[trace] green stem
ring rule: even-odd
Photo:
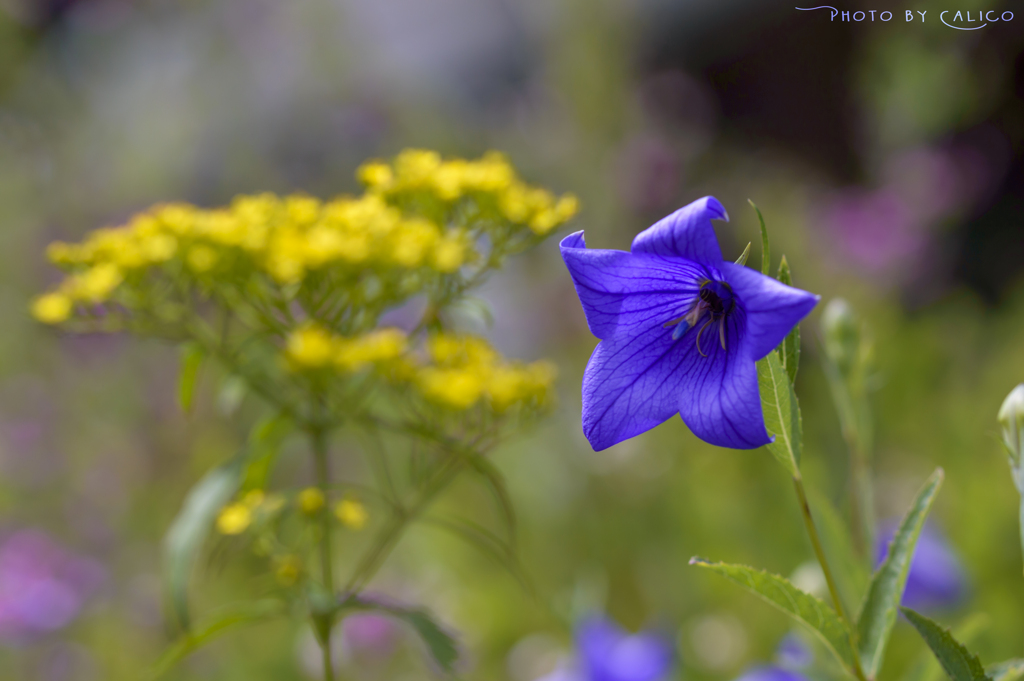
[[[815,525],[801,476],[797,474],[793,479],[801,511],[807,532],[817,559],[824,575],[835,609],[840,618],[845,622],[851,634],[853,653],[854,673],[860,681],[867,681],[866,677],[860,662],[857,642],[856,631],[854,624],[848,615],[840,597],[839,592],[824,552],[818,532]]]
[[[334,597],[330,510],[329,505],[325,503],[321,513],[321,533],[319,549],[323,587]],[[330,481],[326,434],[323,428],[318,426],[310,430],[310,434],[315,462],[315,473],[317,486],[323,494],[325,501],[328,497]],[[321,646],[325,681],[334,681],[334,671],[331,650],[331,634],[333,627],[333,615],[332,619],[327,623],[326,634],[320,642]]]
[[[872,557],[874,525],[873,498],[867,457],[855,434],[843,432],[847,444],[850,460],[850,492],[853,538],[856,550],[861,557]]]
[[[345,587],[345,594],[354,593],[362,589],[373,576],[401,537],[406,527],[422,513],[436,496],[458,475],[462,468],[460,459],[444,467],[416,500],[407,509],[397,508],[379,535],[374,545],[357,566]]]

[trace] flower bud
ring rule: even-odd
[[[998,413],[998,420],[1001,427],[1003,440],[1009,452],[1012,466],[1016,470],[1021,468],[1022,460],[1022,448],[1024,448],[1024,383],[1016,386],[1004,400]]]
[[[822,315],[822,324],[824,332],[825,350],[832,360],[844,374],[848,373],[856,362],[860,341],[860,335],[858,321],[854,312],[848,303],[843,298],[835,298],[828,303]]]

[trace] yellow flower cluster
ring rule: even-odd
[[[572,193],[557,197],[547,190],[528,186],[518,178],[514,169],[504,156],[497,152],[489,152],[477,161],[458,159],[443,160],[435,151],[409,149],[400,153],[391,164],[380,161],[370,161],[359,168],[358,176],[370,192],[391,196],[414,192],[427,192],[446,202],[454,202],[466,196],[477,198],[487,197],[495,203],[503,217],[514,224],[525,224],[534,233],[540,235],[546,234],[575,215],[578,209],[578,201]]]
[[[383,365],[400,358],[407,352],[407,337],[401,330],[392,328],[381,328],[360,336],[349,338],[333,336],[323,328],[314,324],[307,324],[294,331],[288,338],[285,351],[286,359],[293,368],[301,370],[312,370],[332,367],[344,372],[351,372],[373,365]]]
[[[339,501],[334,510],[337,518],[347,528],[358,531],[365,526],[369,518],[369,514],[364,505],[356,499],[347,498]]]
[[[427,398],[446,407],[458,410],[468,409],[484,399],[496,412],[502,412],[517,404],[547,405],[552,399],[555,374],[553,365],[543,361],[526,364],[505,361],[484,339],[474,336],[462,336],[447,334],[436,334],[427,341],[427,351],[434,365],[420,368],[417,378],[418,387]]]
[[[543,361],[527,364],[506,361],[484,338],[469,335],[435,334],[426,341],[427,363],[411,352],[405,335],[398,329],[379,329],[359,337],[349,338],[334,336],[320,326],[307,325],[294,332],[287,341],[284,353],[289,366],[296,370],[332,370],[349,372],[371,364],[391,371],[389,377],[414,384],[422,396],[435,403],[454,410],[466,410],[485,400],[493,410],[502,412],[517,404],[546,405],[552,400],[555,370],[552,364]]]
[[[31,307],[35,318],[47,323],[59,323],[72,315],[77,304],[92,305],[106,302],[122,284],[143,282],[145,273],[158,272],[214,285],[230,282],[243,287],[248,276],[265,275],[280,286],[302,285],[313,274],[328,272],[341,277],[341,282],[356,281],[369,270],[379,275],[393,274],[392,283],[413,271],[442,277],[458,273],[465,265],[488,261],[476,250],[484,233],[491,232],[491,245],[517,233],[544,235],[575,215],[578,201],[571,195],[556,197],[547,190],[524,185],[504,156],[493,152],[476,161],[458,159],[444,160],[435,152],[408,149],[397,156],[392,164],[372,162],[360,167],[359,176],[368,189],[362,197],[341,197],[326,202],[301,194],[280,197],[268,193],[238,197],[226,208],[204,209],[185,203],[161,204],[131,218],[125,226],[95,230],[82,243],[52,243],[47,251],[50,260],[70,273],[56,289],[37,298]],[[422,201],[408,201],[410,192],[427,192],[441,203],[438,210],[425,208]],[[453,202],[466,196],[478,202],[476,211],[456,211]]]
[[[226,535],[235,535],[243,533],[250,526],[257,515],[261,513],[269,515],[280,509],[284,504],[284,500],[276,495],[267,496],[261,490],[252,490],[246,494],[238,501],[225,506],[220,512],[216,522],[218,531]]]

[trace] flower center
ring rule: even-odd
[[[707,356],[701,348],[701,337],[708,326],[712,326],[712,333],[716,331],[715,324],[722,350],[726,350],[725,321],[735,305],[733,293],[728,284],[705,279],[701,281],[699,291],[692,304],[690,311],[684,316],[666,323],[665,328],[673,326],[672,339],[677,340],[691,329],[701,324],[695,340],[698,351],[702,356]]]

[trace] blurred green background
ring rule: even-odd
[[[31,641],[9,641],[0,648],[0,678],[48,681],[135,680],[169,640],[160,611],[159,542],[191,484],[245,439],[246,412],[225,416],[214,371],[204,374],[195,413],[182,415],[174,398],[179,356],[173,348],[123,337],[64,337],[30,320],[27,300],[57,278],[42,256],[46,243],[117,223],[156,201],[184,200],[215,207],[238,193],[303,190],[321,198],[358,190],[353,173],[360,161],[416,146],[472,157],[492,148],[507,153],[528,181],[579,194],[584,208],[573,229],[585,229],[590,247],[627,248],[634,234],[686,202],[713,193],[728,208],[732,222],[715,224],[727,258],[758,235],[752,198],[766,216],[776,257],[785,252],[800,288],[849,299],[870,327],[877,354],[875,479],[879,517],[898,516],[935,465],[948,472],[934,517],[961,557],[970,581],[969,596],[957,610],[935,614],[948,625],[977,610],[991,618],[976,646],[987,663],[1024,652],[1024,594],[1015,492],[997,436],[995,414],[1005,394],[1024,377],[1024,5],[994,0],[910,3],[889,21],[831,22],[829,10],[797,11],[791,3],[728,0],[2,0],[0,12],[0,534],[33,527],[103,566],[107,579],[66,628]],[[569,651],[571,618],[585,606],[602,608],[628,628],[661,627],[679,645],[679,678],[726,679],[771,656],[789,626],[785,618],[729,583],[686,566],[691,555],[755,565],[788,576],[812,557],[787,478],[765,451],[722,451],[695,440],[678,419],[602,453],[592,453],[580,430],[580,378],[594,344],[554,241],[520,258],[485,290],[496,319],[488,334],[510,356],[553,358],[560,365],[560,409],[542,426],[507,443],[494,458],[508,479],[521,522],[522,560],[539,588],[533,600],[506,571],[472,548],[424,526],[410,531],[373,588],[428,605],[461,636],[466,678],[534,681]],[[169,679],[317,679],[315,647],[303,624],[275,623],[234,633],[193,656]],[[807,479],[844,509],[847,456],[819,361],[818,309],[804,324],[804,355],[798,383],[805,423]],[[197,577],[197,610],[244,597],[259,582],[262,563],[242,552],[207,559]],[[343,679],[430,679],[412,636],[401,632],[393,655],[348,654]],[[1015,11],[1022,15],[972,31],[953,30],[937,21],[943,9]],[[923,645],[902,622],[882,678],[895,678]],[[490,513],[487,497],[466,482],[441,503]],[[342,441],[334,449],[339,474],[355,479],[364,474]],[[278,471],[278,485],[303,483],[310,473],[300,458]],[[925,21],[906,22],[905,9],[927,11]],[[842,10],[880,9],[853,1]]]

